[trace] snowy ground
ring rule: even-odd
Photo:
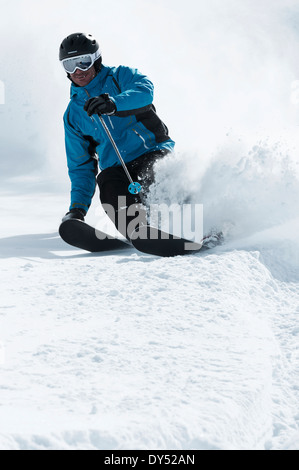
[[[0,405],[0,449],[299,449],[298,412],[299,386],[299,329],[298,325],[299,303],[299,252],[294,230],[299,221],[232,241],[209,253],[166,259],[141,254],[130,248],[107,255],[91,255],[67,246],[57,236],[57,226],[66,197],[47,194],[28,194],[22,197],[3,194],[2,219],[8,221],[1,230],[0,249],[1,262]],[[29,218],[26,207],[33,207]]]

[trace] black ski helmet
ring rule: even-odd
[[[99,45],[97,41],[91,34],[79,33],[73,33],[65,38],[62,42],[60,46],[59,53],[59,60],[61,61],[64,59],[78,56],[86,54],[92,54],[99,50]],[[100,57],[94,62],[94,66],[97,74],[100,70],[102,61],[101,51],[100,53]]]

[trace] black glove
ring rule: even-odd
[[[116,110],[116,106],[114,102],[110,99],[109,94],[106,93],[96,97],[91,98],[85,103],[84,108],[88,115],[90,116],[94,114],[102,114],[111,115],[115,114]]]
[[[68,212],[65,215],[62,219],[62,223],[63,222],[70,219],[78,219],[84,221],[85,215],[86,215],[86,211],[80,208],[76,208],[72,209]]]

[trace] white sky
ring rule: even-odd
[[[189,0],[115,0],[109,3],[105,0],[90,0],[86,3],[76,0],[26,0],[1,0],[0,38],[5,46],[0,50],[1,61],[0,78],[5,88],[5,104],[0,105],[1,130],[0,169],[2,176],[12,174],[11,153],[13,148],[19,159],[16,171],[20,174],[44,166],[59,173],[65,168],[62,116],[68,101],[69,84],[57,59],[59,44],[65,36],[75,31],[91,32],[98,38],[103,52],[103,62],[108,65],[122,64],[137,67],[149,76],[155,84],[155,105],[159,114],[169,128],[178,150],[208,149],[222,140],[229,129],[279,128],[288,124],[297,125],[299,119],[298,106],[290,98],[293,82],[299,79],[298,43],[299,39],[299,0]]]

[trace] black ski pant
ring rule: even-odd
[[[170,153],[168,150],[159,150],[145,154],[126,164],[129,172],[134,182],[140,183],[142,187],[142,192],[138,195],[132,194],[127,190],[130,183],[124,169],[120,166],[110,167],[101,171],[97,177],[100,193],[100,199],[106,213],[111,219],[120,233],[128,239],[136,227],[140,224],[146,223],[146,210],[144,206],[149,187],[155,181],[154,168],[154,164],[166,155]]]

